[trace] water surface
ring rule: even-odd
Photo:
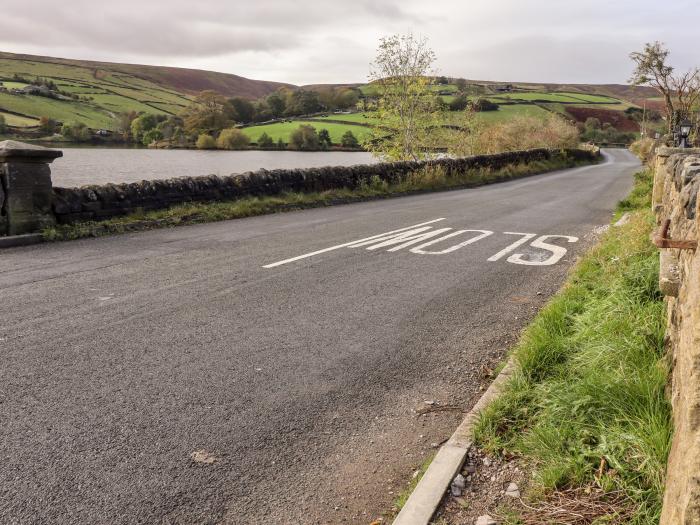
[[[281,151],[217,151],[98,148],[63,148],[64,157],[55,160],[51,167],[53,185],[61,187],[73,187],[93,184],[120,183],[188,176],[199,176],[213,174],[222,176],[261,169],[301,168],[331,166],[346,166],[377,162],[370,153],[362,152],[303,152]]]

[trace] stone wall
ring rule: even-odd
[[[239,175],[223,176],[186,177],[126,184],[110,184],[99,186],[86,186],[79,188],[53,188],[53,211],[59,224],[91,220],[99,220],[131,213],[138,210],[155,210],[189,202],[203,202],[229,200],[249,196],[273,195],[288,191],[301,192],[311,192],[342,188],[357,188],[361,183],[375,176],[390,183],[397,182],[410,173],[427,165],[442,166],[450,173],[482,168],[498,169],[510,165],[551,159],[562,153],[541,149],[455,159],[440,159],[431,161],[386,163],[345,167],[331,167],[283,170],[260,170]],[[593,160],[598,152],[578,150],[567,150],[565,154],[578,160]]]
[[[700,252],[696,249],[662,248],[660,285],[667,298],[668,317],[667,340],[673,364],[671,391],[674,417],[674,437],[667,472],[666,488],[661,525],[700,525]],[[698,193],[700,186],[700,150],[683,150],[662,148],[657,152],[653,199],[654,210],[660,227],[666,220],[670,220],[670,227],[665,238],[675,241],[697,241],[700,228],[700,215],[698,207]]]

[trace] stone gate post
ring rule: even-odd
[[[62,151],[10,140],[0,142],[0,235],[16,235],[34,232],[56,223],[52,210],[52,184],[49,164],[55,159],[63,155]]]

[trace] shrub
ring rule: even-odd
[[[478,98],[475,102],[471,104],[473,110],[479,112],[494,111],[499,109],[499,105],[487,99],[483,98]]]
[[[347,130],[343,135],[341,139],[341,145],[346,148],[359,148],[359,141],[352,132],[353,131]]]
[[[156,129],[151,129],[144,134],[142,140],[143,145],[148,146],[153,143],[163,139],[163,134],[160,130]]]
[[[0,133],[5,133],[7,130],[6,120],[4,116],[0,114]]]
[[[196,144],[197,149],[216,149],[216,142],[214,138],[210,135],[206,134],[200,134],[197,139]]]
[[[265,132],[263,132],[263,134],[258,138],[257,143],[258,147],[263,148],[270,149],[274,147],[275,145],[271,137]]]
[[[655,147],[655,141],[649,138],[646,138],[637,140],[630,145],[630,150],[641,159],[644,163],[648,163],[653,156]]]
[[[246,149],[250,143],[248,136],[239,129],[235,128],[230,128],[222,131],[219,136],[216,142],[216,146],[220,149],[233,150],[239,150]]]
[[[291,133],[289,146],[291,149],[302,150],[316,150],[320,149],[320,140],[315,128],[309,125],[300,125],[296,130]]]
[[[329,149],[332,145],[332,141],[329,133],[327,129],[321,129],[318,134],[319,143],[322,149]]]
[[[85,124],[81,122],[71,122],[63,125],[61,130],[61,134],[67,139],[72,141],[79,142],[90,140],[91,136],[91,132]]]
[[[282,138],[279,138],[277,144],[277,149],[282,150],[286,149],[287,147],[287,145]]]
[[[469,100],[467,96],[463,93],[454,98],[449,104],[449,109],[452,111],[462,111],[466,109],[469,105]]]

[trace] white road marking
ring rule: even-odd
[[[552,253],[550,257],[543,261],[529,260],[523,259],[523,254],[515,253],[506,260],[511,263],[524,265],[543,266],[552,265],[556,263],[567,253],[567,249],[562,247],[544,242],[546,240],[552,238],[559,238],[566,239],[569,243],[573,243],[579,240],[577,237],[558,235],[544,235],[539,237],[529,245],[530,246],[548,251]]]
[[[445,220],[445,218],[439,218],[430,221],[388,232],[361,239],[319,250],[295,257],[263,266],[266,269],[272,268],[324,253],[346,247],[359,243],[376,239],[408,230],[414,229],[426,225]]]
[[[492,262],[497,261],[507,254],[513,251],[520,246],[530,240],[537,236],[537,234],[524,233],[510,232],[503,232],[504,234],[509,235],[521,235],[524,237],[518,240],[488,259],[488,261]]]
[[[493,234],[493,231],[479,230],[459,230],[449,234],[418,246],[411,248],[411,253],[419,254],[440,255],[450,253],[470,244],[478,241]],[[424,249],[427,247],[436,244],[448,239],[462,234],[468,232],[480,232],[480,234],[468,240],[440,251],[428,251]]]

